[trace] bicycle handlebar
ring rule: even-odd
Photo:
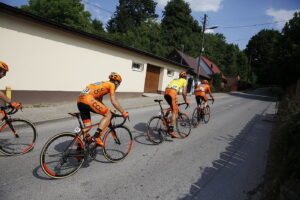
[[[19,109],[17,109],[9,105],[5,106],[0,107],[1,110],[5,111],[7,115],[11,115],[16,113],[16,111],[17,113]],[[20,109],[22,110],[22,106]]]
[[[160,107],[161,106],[161,102],[164,101],[160,99],[156,99],[153,101],[159,103]],[[189,106],[189,104],[185,103],[178,103],[178,106],[185,105],[186,104],[187,105],[185,109],[187,109]]]
[[[184,108],[187,109],[189,106],[189,104],[185,103],[178,103],[178,106],[185,105],[185,104],[188,105]]]
[[[115,113],[112,112],[112,117],[111,122],[113,119],[114,118],[123,118],[123,121],[119,124],[113,124],[112,122],[113,126],[115,126],[116,127],[124,125],[125,121],[126,123],[127,118],[126,118],[122,115]],[[128,119],[129,121],[129,116]]]
[[[212,101],[212,103],[213,105],[215,100],[213,99],[209,99],[207,100]]]

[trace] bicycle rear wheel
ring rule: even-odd
[[[42,169],[47,176],[58,179],[65,178],[70,176],[74,174],[79,170],[83,163],[85,158],[84,149],[84,143],[77,135],[73,133],[65,132],[66,133],[61,133],[54,136],[48,140],[42,149],[40,156],[40,164]]]
[[[182,113],[179,113],[176,119],[176,126],[178,134],[183,138],[184,138],[188,137],[191,131],[191,123],[189,118],[186,114]]]
[[[126,126],[119,126],[111,129],[107,130],[104,136],[103,143],[104,141],[103,153],[106,159],[112,162],[116,162],[121,160],[125,158],[129,153],[131,150],[133,144],[133,140],[131,132]]]
[[[147,136],[149,140],[150,141],[154,144],[158,144],[162,143],[165,139],[166,133],[166,123],[164,119],[163,119],[159,116],[154,116],[148,121],[147,126]]]
[[[210,119],[210,108],[208,105],[204,108],[203,113],[204,113],[203,120],[205,123],[208,123]]]
[[[8,155],[14,155],[23,154],[29,151],[34,147],[37,137],[37,132],[33,124],[28,121],[21,119],[9,119],[0,129],[0,150],[3,154]]]
[[[193,126],[193,127],[197,127],[200,123],[201,118],[199,108],[195,108],[193,112],[192,118],[192,122],[191,122]]]

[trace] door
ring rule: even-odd
[[[147,69],[145,83],[144,92],[147,93],[157,93],[158,91],[159,80],[160,72],[160,68],[155,66],[151,65],[148,64]]]

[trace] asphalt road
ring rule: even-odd
[[[41,170],[39,163],[39,154],[46,140],[56,133],[67,131],[73,131],[76,126],[76,120],[66,120],[38,125],[39,138],[35,147],[32,151],[24,155],[13,157],[0,156],[0,200],[20,200],[87,199],[160,199],[164,200],[173,199],[188,200],[193,199],[216,200],[240,200],[247,199],[247,192],[253,189],[261,182],[265,166],[268,147],[272,126],[271,120],[275,112],[275,99],[263,95],[264,91],[256,91],[255,94],[236,94],[220,97],[212,107],[212,116],[210,122],[192,130],[191,135],[185,139],[171,139],[160,145],[151,145],[146,137],[146,123],[151,116],[158,113],[159,107],[155,106],[130,110],[131,121],[127,124],[132,131],[134,138],[134,146],[129,156],[124,160],[118,163],[108,163],[103,156],[98,155],[95,161],[88,163],[73,176],[62,180],[54,180],[47,177]],[[190,116],[196,104],[192,104],[186,111]],[[93,118],[94,122],[100,118]]]

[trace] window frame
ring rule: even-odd
[[[136,71],[140,72],[144,71],[144,64],[143,63],[133,62],[132,61],[132,66],[131,67],[132,71]],[[138,65],[140,67],[135,67],[134,65]]]
[[[173,77],[174,75],[174,70],[168,69],[167,70],[167,76],[169,77]]]

